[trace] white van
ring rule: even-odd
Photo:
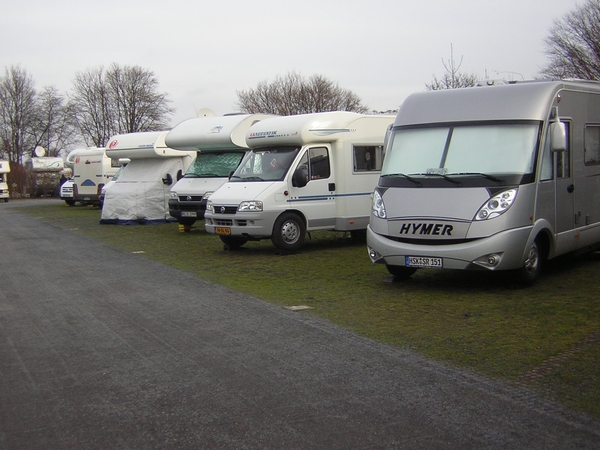
[[[169,131],[141,132],[112,136],[105,154],[118,161],[123,158],[130,160],[113,185],[105,191],[100,223],[107,224],[152,223],[162,223],[170,220],[168,209],[168,201],[170,197],[170,190],[174,182],[186,172],[196,153],[177,150],[168,147],[165,143],[165,138]]]
[[[205,217],[205,227],[208,232],[217,234],[228,248],[237,248],[248,241],[270,238],[275,246],[284,250],[294,250],[302,247],[306,231],[327,230],[358,232],[365,229],[368,224],[372,192],[377,182],[382,162],[382,149],[386,131],[393,122],[393,116],[364,115],[350,112],[327,112],[266,119],[252,126],[247,133],[247,143],[251,150],[242,161],[230,179],[209,197]]]
[[[406,99],[399,110],[386,149],[385,161],[373,200],[371,220],[367,233],[368,251],[372,262],[386,265],[389,272],[396,277],[407,277],[420,268],[437,268],[494,271],[514,269],[523,281],[531,283],[538,277],[544,260],[569,252],[592,250],[600,244],[600,83],[569,81],[533,81],[413,94]]]
[[[261,114],[241,114],[216,117],[203,117],[190,119],[182,122],[173,128],[167,135],[165,139],[166,145],[171,148],[196,152],[196,157],[186,173],[171,189],[171,195],[169,201],[169,214],[181,224],[189,227],[199,220],[203,220],[206,207],[206,197],[224,183],[237,167],[248,149],[246,142],[246,131],[256,122],[274,116]]]
[[[9,200],[9,191],[7,175],[10,171],[10,166],[9,161],[5,160],[0,160],[0,199],[7,203]]]
[[[107,156],[105,152],[106,148],[87,148],[85,149],[76,149],[68,155],[67,162],[72,160],[73,166],[73,202],[78,202],[84,205],[89,205],[100,206],[100,194],[103,186],[110,181],[119,168],[118,161]],[[70,158],[73,153],[75,158]]]

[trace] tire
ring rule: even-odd
[[[236,236],[219,236],[224,245],[224,250],[233,250],[237,249],[245,244],[248,240],[248,239]]]
[[[271,239],[274,246],[282,250],[292,251],[300,249],[302,247],[304,240],[306,231],[306,227],[303,220],[296,213],[287,212],[280,215],[275,222]]]
[[[65,202],[68,206],[72,206],[75,205],[76,202],[73,200],[65,200]]]
[[[402,266],[390,265],[386,265],[388,272],[397,280],[402,280],[410,278],[417,270],[416,268]]]
[[[521,269],[518,269],[518,274],[520,281],[526,285],[533,285],[537,280],[541,272],[544,258],[544,251],[538,239],[535,239],[529,249],[528,255],[524,265]]]

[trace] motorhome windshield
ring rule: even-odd
[[[220,177],[229,177],[231,173],[235,170],[244,155],[243,151],[238,152],[198,152],[197,156],[194,161],[190,166],[183,178],[197,178]]]
[[[275,147],[257,148],[248,153],[233,175],[230,181],[246,182],[249,181],[273,181],[282,180],[299,152],[300,148],[296,146],[286,146],[284,147]]]
[[[539,122],[528,121],[516,123],[494,123],[401,128],[393,130],[386,153],[381,175],[383,179],[401,178],[404,183],[420,186],[427,180],[435,180],[439,184],[440,178],[457,183],[462,179],[480,178],[486,182],[523,182],[527,179],[532,179],[535,170],[536,156],[541,126]]]

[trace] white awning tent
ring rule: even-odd
[[[118,179],[106,190],[105,194],[100,223],[105,224],[142,224],[163,223],[174,220],[169,214],[168,202],[170,195],[170,189],[173,185],[186,171],[195,156],[196,152],[175,150],[166,147],[165,137],[168,132],[156,132],[134,133],[113,137],[107,146],[106,155],[112,158],[127,158],[131,160],[123,170]]]

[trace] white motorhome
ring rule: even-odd
[[[126,158],[130,160],[113,185],[105,191],[100,223],[109,224],[148,223],[160,223],[170,221],[168,202],[170,195],[170,189],[175,181],[183,176],[195,156],[195,152],[182,151],[170,148],[165,144],[165,138],[169,131],[141,132],[112,136],[105,154],[114,159]]]
[[[10,197],[9,192],[8,182],[7,175],[10,171],[10,166],[9,161],[5,160],[0,160],[0,200],[3,200],[4,202],[8,202]]]
[[[371,116],[347,112],[328,112],[266,119],[252,126],[248,131],[246,141],[252,151],[246,155],[230,179],[209,197],[205,217],[205,227],[208,232],[219,235],[226,247],[236,248],[250,240],[271,239],[275,246],[285,251],[301,248],[307,231],[326,230],[357,232],[364,231],[368,223],[371,202],[370,196],[377,182],[382,162],[382,149],[386,131],[393,122],[393,116]]]
[[[261,114],[242,114],[217,117],[203,117],[190,119],[182,122],[176,126],[166,135],[165,142],[168,147],[181,150],[194,151],[197,155],[185,175],[171,189],[171,196],[169,200],[169,214],[184,226],[192,226],[196,220],[203,220],[206,207],[206,197],[227,181],[229,177],[237,167],[248,149],[246,142],[246,132],[254,123],[272,116]]]
[[[368,251],[372,262],[386,265],[389,272],[396,277],[407,277],[420,268],[438,268],[494,271],[514,269],[523,281],[531,283],[538,277],[544,260],[566,253],[593,249],[600,244],[600,85],[594,82],[561,81],[536,81],[420,93],[409,96],[399,110],[386,149],[385,161],[373,200],[371,220],[367,233]]]
[[[71,155],[74,153],[72,160],[73,166],[73,202],[79,202],[84,205],[88,204],[91,205],[100,206],[100,194],[103,186],[110,181],[119,168],[118,161],[107,156],[104,148],[87,148],[83,149],[77,149],[69,154],[66,161],[71,161]]]

